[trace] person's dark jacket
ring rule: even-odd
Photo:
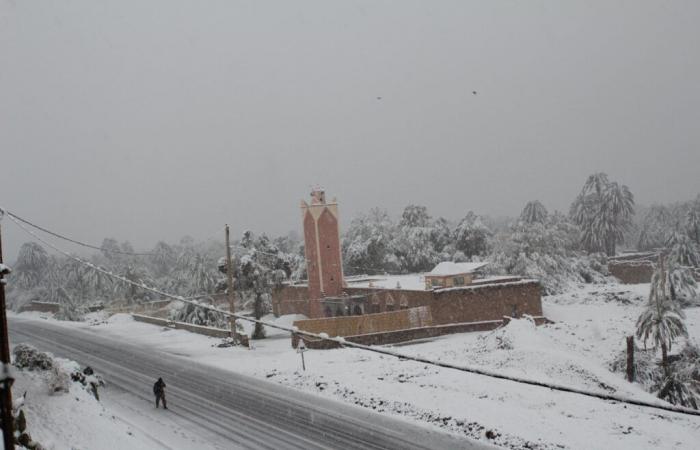
[[[153,387],[153,391],[156,396],[160,396],[164,393],[164,389],[166,385],[162,379],[163,378],[159,378],[157,382],[155,383]]]

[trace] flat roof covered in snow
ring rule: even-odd
[[[426,291],[425,276],[430,274],[422,274],[393,275],[347,277],[345,280],[349,288],[369,288],[371,282],[371,287],[382,289],[397,289],[417,291]],[[455,287],[456,289],[463,288],[474,288],[489,284],[519,281],[523,281],[523,277],[508,275],[503,276],[490,276],[479,279],[470,284]],[[534,280],[525,280],[529,282]]]
[[[471,273],[487,265],[489,263],[483,262],[468,262],[458,263],[449,261],[438,263],[428,275],[433,276],[447,276]]]

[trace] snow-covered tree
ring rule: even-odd
[[[404,210],[391,243],[391,250],[402,272],[421,272],[429,270],[439,261],[439,255],[434,246],[435,232],[431,218],[425,206],[409,205]]]
[[[59,320],[76,321],[82,321],[87,309],[83,302],[75,298],[62,287],[59,287],[57,291],[57,297],[59,305],[59,311],[56,316]]]
[[[114,283],[114,293],[122,298],[126,299],[128,303],[132,303],[138,300],[150,298],[150,294],[151,293],[137,286],[142,284],[149,285],[153,285],[154,284],[148,273],[144,267],[128,265],[121,269],[119,275],[124,278],[130,281],[132,283],[116,280]]]
[[[662,205],[653,205],[644,215],[640,225],[640,231],[637,243],[637,249],[641,251],[652,250],[660,248],[664,246],[670,230],[672,230],[672,217],[668,208]]]
[[[432,245],[436,252],[442,252],[452,241],[452,231],[449,223],[447,219],[440,217],[433,222],[432,227]]]
[[[547,210],[542,203],[537,200],[535,200],[527,203],[521,213],[520,217],[520,221],[526,224],[541,223],[545,223],[547,219],[548,215]]]
[[[485,254],[489,247],[489,240],[492,235],[491,231],[484,224],[481,217],[470,211],[466,215],[452,232],[452,236],[455,248],[460,251],[469,258],[473,256]]]
[[[634,201],[632,193],[627,186],[618,184],[617,182],[610,182],[603,194],[601,207],[593,221],[593,230],[598,236],[597,240],[603,243],[606,252],[608,256],[614,256],[616,253],[616,244],[624,242],[624,233],[631,223],[631,218],[634,213]]]
[[[411,228],[420,227],[425,228],[429,227],[431,219],[426,207],[417,205],[408,205],[403,211],[401,219],[399,223],[399,227],[406,228]]]
[[[150,261],[156,275],[157,276],[164,276],[173,268],[177,260],[177,256],[175,250],[170,245],[160,240],[155,246],[151,252]]]
[[[205,255],[200,253],[195,253],[185,260],[187,265],[179,269],[177,277],[187,286],[186,291],[187,295],[192,296],[212,293],[217,283],[217,279],[216,266],[215,262]]]
[[[675,298],[677,294],[675,290],[677,287],[672,280],[672,267],[668,266],[666,262],[662,257],[653,274],[650,289],[649,299],[646,310],[641,314],[637,321],[637,338],[642,339],[646,345],[647,341],[651,340],[655,347],[661,347],[662,361],[666,376],[670,375],[668,364],[668,354],[675,339],[687,336],[687,329],[684,322],[684,314]]]
[[[20,248],[17,260],[14,269],[13,278],[18,287],[25,289],[29,289],[37,286],[44,277],[48,266],[49,260],[48,254],[44,248],[35,242],[26,242]]]
[[[246,231],[241,239],[242,255],[237,257],[234,265],[235,289],[238,295],[253,296],[253,311],[256,319],[261,319],[263,315],[271,309],[272,290],[279,288],[284,280],[289,277],[291,270],[285,257],[266,235],[256,237],[251,231]],[[265,337],[264,328],[260,323],[256,323],[252,338],[260,339]],[[226,273],[226,267],[224,263],[218,267],[222,272]]]
[[[103,256],[113,263],[113,264],[117,264],[121,259],[121,253],[120,255],[121,248],[118,241],[113,238],[105,238],[101,244],[102,252]]]
[[[666,242],[666,246],[670,251],[669,258],[676,264],[681,266],[700,267],[700,252],[697,245],[690,237],[678,229],[670,233]]]
[[[396,227],[386,211],[375,207],[369,213],[360,215],[352,220],[343,237],[342,246],[344,265],[344,269],[348,274],[361,273],[375,273],[398,269],[391,266],[391,242],[394,237]]]
[[[83,303],[90,302],[108,297],[114,286],[113,279],[103,273],[74,260],[70,259],[64,262],[61,269],[64,282],[60,285],[65,288],[74,302]]]
[[[581,192],[572,204],[570,214],[574,223],[580,227],[582,232],[582,244],[589,252],[600,251],[605,251],[608,256],[614,256],[616,251],[616,245],[624,242],[624,233],[631,225],[631,219],[634,213],[634,198],[628,187],[609,180],[606,174],[598,173],[589,176]]]
[[[561,214],[552,214],[544,224],[536,222],[529,224],[520,221],[509,230],[498,233],[493,240],[493,249],[487,257],[492,273],[518,275],[537,279],[541,281],[545,294],[561,293],[572,282],[585,282],[602,281],[606,271],[605,260],[601,261],[597,254],[592,254],[586,257],[576,254],[579,238],[579,229]]]
[[[686,214],[686,224],[687,230],[689,235],[696,245],[700,245],[700,194],[697,199],[692,203]]]
[[[430,270],[439,262],[439,256],[433,247],[432,242],[432,230],[428,227],[399,227],[397,234],[392,243],[392,250],[397,259],[399,266],[403,272],[422,272]]]

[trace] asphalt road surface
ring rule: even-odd
[[[395,419],[358,407],[322,398],[251,377],[195,363],[183,358],[143,346],[138,346],[105,338],[86,331],[58,326],[50,323],[12,318],[9,325],[11,344],[30,343],[41,349],[92,367],[104,376],[110,387],[121,389],[149,402],[153,401],[151,386],[160,375],[166,380],[170,414],[181,415],[180,423],[189,424],[197,431],[215,435],[217,440],[227,442],[231,448],[288,449],[493,449],[491,446],[464,438],[460,438],[409,422]]]

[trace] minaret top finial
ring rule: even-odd
[[[313,188],[312,187],[311,198],[311,204],[326,204],[325,193],[322,188],[321,188],[317,186]]]

